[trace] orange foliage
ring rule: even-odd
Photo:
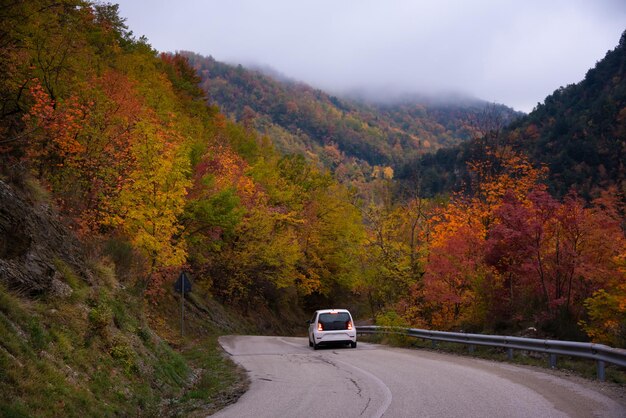
[[[24,153],[42,178],[50,182],[58,196],[59,202],[79,227],[79,231],[86,233],[97,231],[115,216],[115,201],[128,179],[127,175],[135,163],[131,150],[134,142],[133,131],[136,124],[145,115],[142,103],[133,83],[124,75],[114,70],[110,70],[77,88],[74,94],[64,101],[55,102],[36,79],[29,91],[33,104],[23,119],[32,133]]]
[[[92,117],[89,121],[88,129],[84,129],[81,139],[86,146],[80,164],[84,187],[84,207],[79,215],[83,225],[87,231],[93,231],[109,223],[111,218],[116,215],[114,202],[129,179],[127,175],[133,168],[136,161],[131,149],[135,140],[134,129],[139,120],[144,117],[143,104],[135,90],[135,84],[118,71],[110,70],[93,81],[93,86],[87,93],[93,97],[91,103],[98,102],[93,108]]]
[[[560,202],[551,197],[539,182],[546,170],[533,168],[523,156],[505,153],[506,158],[470,164],[473,180],[470,196],[455,195],[449,205],[430,218],[432,237],[426,261],[424,280],[412,288],[412,298],[421,304],[406,311],[433,326],[447,328],[465,323],[486,327],[495,319],[533,321],[537,324],[568,318],[574,322],[584,317],[583,302],[596,322],[584,325],[589,335],[606,337],[608,330],[616,328],[615,315],[624,304],[620,285],[625,279],[624,271],[619,272],[616,261],[626,246],[624,234],[620,227],[623,211],[615,194],[606,193],[589,208],[577,195],[570,195]],[[608,303],[613,313],[606,318],[601,315]]]
[[[200,196],[202,189],[206,189],[207,185],[205,180],[207,175],[213,176],[212,191],[223,190],[230,187],[234,187],[243,205],[249,208],[258,204],[263,195],[261,190],[247,174],[249,167],[248,163],[228,146],[220,145],[211,147],[206,152],[204,157],[200,163],[196,168],[194,175],[194,186],[190,192],[190,197],[193,198]]]
[[[84,147],[77,139],[82,128],[82,124],[89,114],[89,108],[79,103],[78,99],[74,96],[60,103],[55,102],[44,89],[36,78],[28,91],[34,102],[29,111],[23,118],[28,127],[32,130],[33,134],[26,150],[26,156],[35,163],[42,175],[46,167],[61,167],[75,164],[79,153],[84,152]]]
[[[546,175],[547,168],[538,169],[532,166],[527,157],[513,153],[508,153],[502,157],[497,157],[488,149],[487,154],[493,158],[468,163],[472,179],[470,187],[472,195],[467,197],[467,192],[455,194],[450,205],[431,218],[433,234],[433,246],[443,245],[446,239],[460,228],[466,226],[475,231],[485,239],[488,229],[494,220],[495,212],[501,204],[505,195],[509,194],[522,201],[527,201],[527,197],[531,190],[538,188],[546,188],[538,182]]]

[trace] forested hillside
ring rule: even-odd
[[[62,213],[78,234],[89,239],[113,236],[128,240],[143,257],[147,292],[153,295],[172,268],[190,265],[218,295],[249,307],[249,302],[275,303],[288,288],[295,292],[286,297],[297,299],[316,292],[332,297],[335,287],[352,287],[355,276],[354,253],[360,240],[361,221],[346,189],[298,155],[277,154],[270,139],[245,126],[229,121],[214,107],[207,107],[195,73],[182,55],[156,54],[144,40],[133,39],[112,7],[85,4],[67,15],[77,21],[61,20],[33,4],[13,7],[38,18],[6,28],[14,43],[6,49],[3,98],[4,174],[19,180],[31,174],[49,188]]]
[[[219,62],[212,58],[185,52],[186,56],[202,78],[201,86],[207,92],[210,102],[216,104],[228,115],[271,136],[279,150],[284,153],[301,153],[321,162],[324,166],[331,169],[342,179],[351,179],[363,173],[367,176],[374,165],[396,168],[413,157],[462,142],[476,135],[477,124],[487,111],[495,114],[506,124],[521,115],[506,106],[489,104],[476,99],[460,101],[456,104],[452,101],[435,101],[417,97],[409,97],[386,103],[337,97],[278,75]]]
[[[626,32],[624,32],[617,47],[611,51],[591,69],[580,83],[559,88],[526,117],[512,124],[507,130],[512,142],[526,151],[534,161],[547,164],[550,171],[550,188],[561,197],[572,188],[585,197],[596,197],[604,189],[614,186],[626,194]]]
[[[547,180],[550,190],[558,196],[564,196],[572,189],[587,199],[598,197],[601,191],[614,186],[624,194],[626,187],[626,31],[622,36],[617,47],[612,50],[589,71],[581,82],[557,89],[528,115],[517,120],[504,129],[491,133],[490,143],[506,144],[528,155],[534,164],[546,164],[549,169]],[[416,159],[404,167],[400,176],[416,176],[418,171],[423,178],[425,194],[434,194],[457,188],[466,180],[467,172],[464,167],[467,162],[482,157],[486,138],[477,141],[448,149]]]
[[[357,287],[360,244],[364,233],[358,210],[345,187],[298,155],[283,156],[276,151],[270,139],[221,115],[216,107],[207,106],[195,72],[181,55],[159,54],[143,39],[135,39],[114,6],[73,0],[57,1],[14,2],[2,10],[0,69],[0,175],[8,190],[2,194],[0,258],[0,386],[1,414],[40,416],[76,415],[85,402],[94,415],[158,415],[162,400],[183,396],[191,387],[193,395],[176,405],[213,405],[211,395],[232,399],[232,370],[217,381],[225,362],[215,351],[215,333],[242,329],[248,332],[288,333],[307,316],[302,309],[317,298],[323,304],[333,304]],[[193,279],[192,325],[187,340],[177,337],[178,322],[172,284],[184,268]],[[11,204],[16,195],[42,215],[42,220],[32,223]],[[58,244],[43,254],[40,225],[54,224],[48,238]],[[239,315],[238,321],[221,312],[220,302]],[[167,342],[181,348],[175,354]]]
[[[360,319],[370,319],[380,324],[512,333],[534,325],[543,336],[590,340],[626,347],[626,249],[623,198],[616,189],[594,190],[597,198],[590,202],[575,194],[550,195],[551,173],[497,134],[502,109],[434,109],[407,104],[392,107],[355,104],[297,84],[274,81],[265,76],[189,54],[158,53],[144,38],[135,38],[113,5],[77,0],[36,0],[7,4],[0,20],[0,383],[0,414],[17,416],[128,415],[155,416],[181,406],[182,414],[214,408],[238,396],[242,381],[217,352],[216,335],[227,332],[297,333],[314,308],[346,306]],[[424,198],[424,178],[416,175],[400,200],[391,166],[431,149],[469,137],[476,153],[459,161],[467,161],[465,189],[445,197]],[[193,278],[194,288],[188,303],[190,317],[189,336],[178,335],[178,302],[171,286],[183,269]],[[617,97],[622,81],[610,71],[611,85],[602,71],[595,73],[607,97]],[[601,113],[616,122],[610,129],[623,142],[623,102],[615,113]],[[206,105],[221,94],[234,96],[230,105]],[[607,185],[620,183],[619,171],[608,174]],[[524,125],[518,123],[505,138],[514,138]],[[593,117],[583,132],[596,132]],[[367,194],[351,186],[367,183]],[[446,183],[434,170],[430,178]]]

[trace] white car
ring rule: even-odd
[[[309,328],[308,332],[309,346],[317,350],[320,345],[331,344],[350,344],[351,348],[356,348],[357,344],[357,334],[353,319],[349,311],[345,309],[327,309],[316,311],[313,315],[312,319],[308,320]]]

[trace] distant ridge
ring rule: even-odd
[[[474,136],[472,123],[490,106],[496,109],[508,123],[522,114],[502,105],[493,105],[481,100],[458,96],[441,99],[427,96],[403,95],[394,100],[371,101],[371,93],[355,92],[344,97],[329,94],[302,83],[292,80],[270,68],[256,66],[249,68],[227,64],[189,52],[182,52],[202,78],[201,86],[207,93],[210,101],[218,105],[224,113],[270,135],[281,152],[303,154],[318,160],[325,166],[333,170],[355,164],[365,168],[375,165],[398,167],[422,154],[461,143]]]

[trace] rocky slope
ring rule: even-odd
[[[60,222],[53,208],[47,203],[35,201],[21,190],[11,187],[6,183],[0,180],[0,279],[9,289],[30,295],[53,294],[67,296],[73,291],[62,279],[63,275],[59,270],[59,266],[64,264],[70,267],[83,282],[93,284],[93,274],[86,266],[86,261],[82,249],[74,235]]]

